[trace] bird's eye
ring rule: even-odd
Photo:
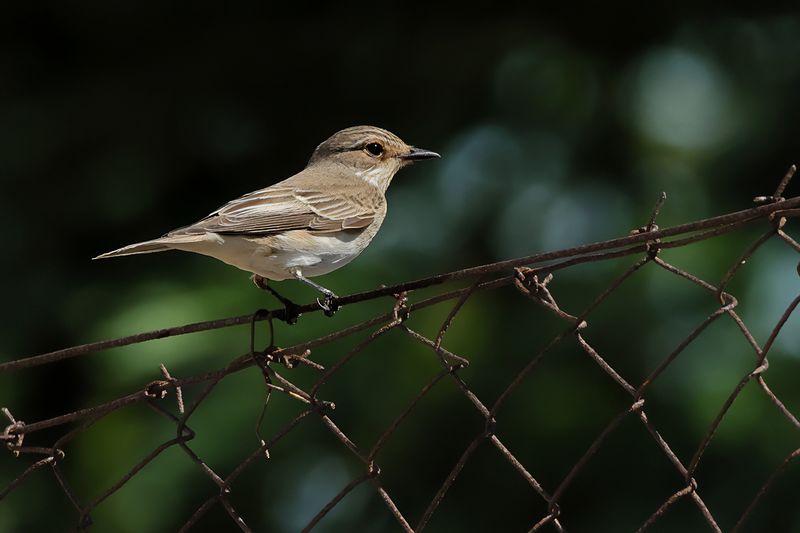
[[[382,155],[384,150],[382,145],[376,142],[372,142],[365,146],[366,151],[371,155],[375,157]]]

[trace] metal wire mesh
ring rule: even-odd
[[[547,528],[564,531],[571,512],[561,507],[564,495],[622,422],[632,418],[638,421],[684,482],[656,508],[639,529],[648,529],[679,501],[690,501],[701,513],[710,530],[721,531],[720,523],[701,493],[695,474],[721,423],[746,385],[752,381],[793,429],[800,429],[798,418],[769,387],[766,378],[770,348],[800,301],[800,294],[788,306],[763,344],[758,342],[737,311],[737,298],[726,290],[739,270],[767,241],[778,240],[800,254],[800,245],[784,229],[788,221],[800,213],[800,198],[783,199],[782,193],[795,171],[793,166],[772,196],[756,198],[755,208],[660,230],[655,221],[664,198],[660,198],[647,224],[618,239],[486,265],[340,298],[342,307],[391,296],[387,312],[345,329],[286,348],[255,349],[256,323],[283,318],[283,311],[260,311],[254,314],[143,333],[137,335],[75,347],[0,364],[0,372],[14,372],[102,350],[173,336],[250,323],[250,351],[217,371],[177,379],[162,365],[163,378],[147,384],[140,390],[102,404],[27,424],[18,419],[20,408],[2,409],[9,422],[1,437],[14,457],[32,459],[26,466],[17,460],[18,475],[0,491],[0,502],[39,470],[48,471],[76,510],[78,529],[91,526],[93,512],[168,448],[177,448],[209,478],[216,488],[185,521],[183,531],[198,525],[210,509],[220,505],[242,531],[251,530],[229,496],[238,478],[258,461],[263,461],[277,442],[291,439],[297,427],[316,419],[363,467],[363,473],[348,482],[305,526],[304,532],[314,528],[359,485],[371,485],[397,524],[405,531],[424,530],[478,448],[488,445],[503,458],[546,505],[546,513],[533,517],[529,525],[531,532]],[[561,343],[573,343],[631,398],[628,406],[611,419],[556,486],[545,487],[511,450],[497,426],[498,412],[547,355]],[[706,292],[717,308],[694,327],[640,384],[629,382],[587,338],[588,319],[598,313],[598,307],[636,272],[649,267],[686,280]],[[649,388],[714,321],[730,319],[752,350],[752,369],[743,375],[717,413],[691,457],[680,458],[646,412]],[[477,292],[513,285],[519,294],[563,321],[563,329],[525,362],[495,399],[481,399],[461,373],[470,361],[444,347],[448,329]],[[420,401],[442,382],[456,388],[486,423],[453,461],[451,469],[439,486],[431,489],[430,500],[420,516],[413,517],[396,502],[382,478],[377,457],[403,424],[420,411]],[[389,331],[397,331],[429,349],[441,366],[410,399],[373,443],[357,443],[336,424],[334,405],[320,397],[320,387],[338,378],[343,367]],[[288,424],[262,439],[260,444],[226,473],[211,468],[190,445],[195,433],[189,425],[193,415],[223,379],[246,369],[261,371],[267,394],[283,394],[299,403],[299,412]],[[71,442],[92,425],[112,413],[135,404],[145,404],[175,425],[175,436],[156,447],[114,483],[89,500],[79,495],[62,469]],[[711,239],[754,223],[768,227],[761,237],[748,246],[717,283],[708,282],[664,260],[662,251]],[[634,261],[579,311],[564,310],[549,287],[557,272],[580,264],[629,257]],[[435,335],[425,336],[412,327],[410,312],[447,301],[454,303]],[[763,497],[800,453],[799,447],[786,456],[763,481],[731,530],[740,531]],[[325,368],[313,359],[310,351],[362,331],[372,332]],[[473,279],[468,287],[444,291],[411,304],[412,291],[459,279]],[[303,388],[295,384],[290,370],[302,364],[320,373],[313,386]],[[38,431],[63,427],[65,432],[49,446],[29,446],[26,442]],[[183,391],[191,387],[201,391],[185,406]],[[259,433],[268,414],[266,403],[258,423]],[[299,309],[306,314],[317,310],[314,304]]]

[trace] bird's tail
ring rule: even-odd
[[[169,250],[170,247],[157,239],[155,240],[147,241],[126,246],[94,257],[93,260],[122,256],[157,252],[162,251]]]
[[[133,244],[96,256],[92,259],[101,259],[122,256],[159,252],[172,249],[179,248],[181,244],[186,244],[200,240],[203,237],[196,235],[181,236],[183,237],[167,236],[161,238]]]

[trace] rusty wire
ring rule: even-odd
[[[760,344],[737,312],[737,298],[725,290],[738,271],[766,242],[778,239],[800,254],[800,244],[784,230],[788,220],[800,214],[800,197],[783,199],[783,192],[796,170],[793,165],[772,195],[754,198],[757,207],[661,230],[655,222],[666,196],[661,195],[648,222],[625,237],[462,270],[343,297],[337,302],[341,307],[389,296],[391,303],[385,313],[339,331],[286,348],[277,348],[272,337],[268,348],[258,352],[254,344],[256,322],[271,321],[284,318],[281,309],[147,332],[0,363],[0,372],[14,372],[115,347],[242,324],[250,323],[250,351],[216,371],[175,379],[162,364],[162,378],[144,385],[140,390],[91,407],[27,424],[16,418],[19,410],[1,409],[8,422],[0,438],[15,457],[32,457],[32,461],[0,492],[0,502],[38,470],[47,468],[76,511],[78,529],[90,527],[92,512],[164,451],[177,446],[218,488],[186,519],[182,530],[192,529],[214,505],[220,505],[240,530],[251,529],[229,499],[231,487],[239,476],[306,420],[317,419],[363,467],[363,473],[349,481],[308,523],[303,531],[310,531],[358,485],[371,484],[399,526],[406,531],[423,531],[475,452],[487,443],[518,473],[546,506],[545,514],[531,518],[530,532],[547,527],[563,532],[570,511],[562,508],[562,497],[616,428],[629,417],[638,420],[683,481],[658,505],[638,530],[647,530],[679,501],[689,498],[713,531],[723,531],[716,517],[702,496],[695,474],[722,421],[745,386],[752,381],[793,429],[800,430],[798,418],[769,387],[766,380],[769,351],[786,322],[800,303],[800,294],[790,303],[764,343]],[[610,420],[555,487],[545,488],[511,451],[496,428],[500,409],[554,347],[570,340],[630,397],[630,404]],[[703,320],[639,384],[629,383],[587,339],[588,317],[637,271],[652,267],[683,279],[705,291],[718,307]],[[679,458],[647,413],[647,392],[659,377],[709,325],[725,317],[731,319],[753,352],[752,369],[742,377],[719,410],[690,458]],[[459,373],[470,361],[442,346],[449,327],[476,292],[512,285],[522,295],[564,322],[564,329],[528,359],[493,402],[480,399]],[[420,402],[440,382],[451,382],[486,422],[454,461],[449,473],[433,493],[421,517],[410,517],[402,511],[384,484],[376,457],[398,428],[417,410]],[[337,376],[341,368],[382,336],[394,329],[431,350],[441,367],[406,404],[370,447],[356,444],[334,421],[334,404],[319,397],[320,387]],[[112,485],[90,500],[80,498],[60,468],[70,442],[93,424],[113,412],[141,402],[175,425],[175,436],[156,447]],[[213,470],[189,445],[195,434],[189,425],[191,417],[225,377],[254,366],[262,373],[267,395],[256,427],[260,445],[225,475]],[[768,230],[744,251],[717,283],[708,282],[664,260],[660,252],[716,237],[751,224],[767,224]],[[578,312],[562,309],[549,287],[555,273],[576,264],[633,256],[636,260]],[[292,420],[268,437],[261,436],[267,401],[272,393],[285,394],[303,406]],[[409,325],[409,312],[445,301],[455,302],[434,337],[426,337]],[[311,350],[367,329],[372,332],[326,368],[311,359]],[[733,529],[740,531],[767,491],[800,454],[798,447],[773,469],[742,511]],[[409,302],[414,290],[466,278],[474,279],[470,287],[446,290],[424,300]],[[73,426],[49,446],[27,446],[24,441],[36,431],[61,427]],[[291,380],[289,369],[304,364],[320,372],[315,384],[302,389]],[[202,386],[200,394],[184,406],[183,389]],[[174,414],[165,402],[174,393],[178,412]],[[299,307],[302,314],[318,311],[318,307],[312,304]]]

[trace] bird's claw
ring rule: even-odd
[[[321,301],[318,297],[316,301],[326,316],[331,317],[337,312],[340,306],[336,304],[336,299],[338,298],[335,294],[331,293],[332,294],[326,294],[324,298]]]
[[[299,306],[298,306],[292,302],[288,301],[284,303],[284,315],[283,320],[286,324],[293,325],[297,323],[298,319],[301,315],[299,311]]]

